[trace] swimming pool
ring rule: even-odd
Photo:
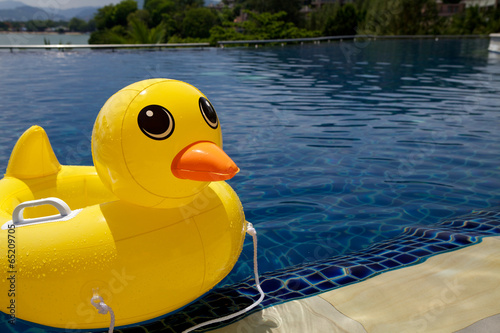
[[[0,150],[1,167],[4,171],[11,150],[19,135],[33,123],[45,127],[60,163],[91,165],[90,134],[97,112],[109,96],[131,82],[153,77],[175,78],[193,84],[208,96],[219,114],[224,138],[224,148],[243,171],[229,182],[241,197],[248,220],[254,223],[259,233],[259,264],[270,292],[281,290],[284,283],[289,293],[280,292],[268,299],[268,305],[342,286],[400,266],[414,263],[427,256],[477,242],[480,235],[495,234],[499,199],[500,125],[500,61],[487,53],[488,39],[444,40],[390,40],[279,47],[147,51],[96,52],[89,51],[61,52],[56,51],[0,53],[0,82],[2,90]],[[394,245],[398,255],[406,254],[403,242],[423,242],[427,231],[434,247],[369,271],[364,268],[343,272],[328,269],[343,262],[354,267],[366,267],[380,249]],[[251,273],[251,245],[248,241],[236,266],[211,299],[228,294],[237,283],[242,291]],[[484,223],[475,227],[476,234],[461,234],[456,218],[474,211]],[[196,305],[166,321],[185,327],[184,319],[207,316]],[[316,276],[317,285],[330,277],[329,284],[313,289],[301,280],[300,276],[313,276],[323,270],[322,281]],[[486,231],[484,224],[493,223]]]

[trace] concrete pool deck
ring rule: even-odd
[[[218,333],[241,332],[253,332],[257,333],[280,332],[296,333],[311,332],[383,333],[438,332],[483,333],[498,332],[500,325],[500,237],[484,237],[481,243],[432,257],[420,264],[383,273],[370,279],[312,297],[281,304],[262,310],[226,327],[212,331]]]

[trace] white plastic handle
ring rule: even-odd
[[[51,205],[58,209],[60,216],[56,218],[62,218],[69,215],[72,212],[69,206],[61,199],[53,197],[46,198],[37,200],[27,201],[20,204],[14,209],[12,219],[14,225],[16,225],[33,222],[34,220],[38,220],[41,218],[33,219],[29,219],[25,220],[23,214],[24,208],[45,205]]]

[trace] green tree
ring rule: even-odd
[[[177,20],[180,25],[184,17],[185,12],[192,8],[198,8],[204,6],[204,0],[145,0],[144,5],[144,9],[150,12],[151,18],[151,24],[154,26],[161,22],[175,17],[176,19],[180,17],[180,20]]]
[[[325,30],[327,22],[330,17],[335,16],[337,11],[340,9],[340,5],[337,3],[333,4],[326,4],[321,7],[321,9],[315,10],[309,14],[306,20],[306,28],[309,30],[316,30],[322,32]]]
[[[326,35],[332,36],[339,35],[355,35],[356,33],[358,22],[358,13],[356,7],[352,4],[345,4],[337,10],[335,16],[331,17],[327,20],[325,28],[323,32]]]
[[[205,7],[200,8],[192,8],[187,11],[183,20],[182,27],[182,33],[184,37],[206,38],[210,37],[210,29],[217,24],[218,19],[214,11]]]
[[[92,33],[89,39],[89,44],[125,44],[130,42],[127,38],[127,32],[125,28],[121,26],[114,26],[113,28],[109,29],[102,30],[98,30]]]
[[[119,3],[115,5],[111,4],[98,9],[97,13],[94,17],[96,24],[98,30],[110,29],[118,25],[125,27],[128,23],[127,19],[128,15],[136,11],[137,11],[137,2],[133,0],[124,0]]]
[[[80,32],[84,32],[88,31],[88,25],[86,21],[75,17],[69,21],[68,26],[69,30],[72,31]]]
[[[177,2],[181,8],[190,8],[203,7],[204,5],[204,0],[177,0]]]
[[[18,21],[13,21],[15,22],[9,22],[11,25],[12,30],[15,31],[21,31],[19,30],[23,27],[23,23],[22,23]]]
[[[116,5],[115,6],[113,13],[113,25],[127,26],[128,22],[127,17],[132,13],[136,12],[138,8],[137,6],[137,2],[133,0],[122,0],[121,2]]]
[[[291,22],[296,25],[301,24],[302,18],[300,11],[303,1],[301,0],[246,0],[246,8],[261,13],[268,12],[272,14],[276,14],[282,12],[286,13],[283,17],[285,22]]]
[[[161,23],[157,26],[153,28],[149,29],[146,23],[134,17],[129,23],[130,29],[128,33],[131,43],[142,44],[156,44],[164,42],[166,32],[165,27],[163,23]]]
[[[150,13],[150,23],[153,27],[159,24],[164,20],[164,15],[170,13],[170,14],[175,11],[176,5],[173,0],[145,0],[144,5],[144,9]]]
[[[28,31],[37,31],[42,32],[50,28],[54,28],[58,26],[67,26],[67,22],[63,22],[63,21],[56,22],[52,20],[30,20],[26,22],[25,21],[25,26]]]
[[[499,7],[493,10],[490,14],[488,18],[488,31],[491,33],[496,33],[500,32],[500,5]]]
[[[127,30],[128,24],[128,16],[136,12],[137,10],[137,3],[133,0],[122,0],[121,2],[115,5],[108,5],[99,9],[94,18],[97,30],[90,35],[89,42],[91,44],[102,44],[125,43],[128,41],[128,34]]]
[[[211,42],[214,43],[218,40],[230,40],[239,39],[243,40],[258,39],[270,39],[293,38],[310,37],[314,34],[309,31],[297,27],[291,22],[287,22],[282,19],[286,16],[286,12],[281,12],[273,14],[266,12],[262,13],[248,12],[247,10],[248,20],[238,24],[230,22],[224,22],[222,26],[216,26],[211,29]]]
[[[465,14],[465,18],[463,24],[463,32],[467,34],[470,33],[479,33],[483,30],[486,23],[483,19],[482,14],[478,6],[468,7]]]
[[[110,4],[111,5],[108,5],[98,9],[97,13],[94,15],[94,19],[96,24],[96,28],[99,30],[110,29],[115,25],[113,12],[114,14],[114,5]]]
[[[364,5],[367,10],[366,19],[361,31],[363,33],[379,35],[404,35],[427,34],[434,34],[439,32],[439,28],[438,24],[439,20],[436,1],[434,0],[374,0],[371,2],[365,2]]]
[[[87,22],[88,30],[86,31],[95,31],[96,29],[96,24],[95,19],[91,19]]]
[[[220,26],[214,26],[210,31],[210,44],[215,45],[219,41],[235,40],[239,40],[252,39],[251,36],[246,36],[236,30],[234,25],[230,22],[225,22]]]
[[[266,12],[258,14],[253,12],[248,12],[250,19],[242,23],[241,27],[246,34],[252,35],[256,37],[255,39],[274,39],[284,37],[286,26],[286,21],[280,20],[286,16],[286,12],[280,12],[273,14]]]
[[[202,0],[146,0],[143,8],[150,12],[151,17],[150,22],[150,26],[152,27],[156,26],[162,22],[164,23],[168,35],[175,35],[173,34],[182,35],[183,33],[184,27],[183,23],[186,15],[190,9],[199,8],[203,7],[204,1]]]
[[[447,20],[447,25],[444,30],[444,33],[451,34],[479,34],[483,33],[486,34],[492,32],[493,27],[491,17],[492,16],[488,17],[487,13],[483,12],[476,6],[466,8],[465,12],[456,14]]]
[[[150,14],[148,10],[141,9],[143,10],[138,10],[134,12],[129,14],[127,18],[128,23],[130,24],[131,21],[135,20],[139,20],[149,26],[150,20]]]
[[[216,11],[217,16],[218,14],[219,20],[220,22],[224,22],[227,21],[232,22],[238,16],[240,11],[235,12],[234,8],[232,9],[226,6],[227,7],[224,7],[220,10]]]

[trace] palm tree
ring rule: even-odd
[[[153,28],[149,29],[145,23],[141,20],[137,19],[134,19],[129,22],[130,31],[129,29],[128,34],[132,42],[136,44],[157,44],[163,42],[166,34],[166,30],[164,22]]]

